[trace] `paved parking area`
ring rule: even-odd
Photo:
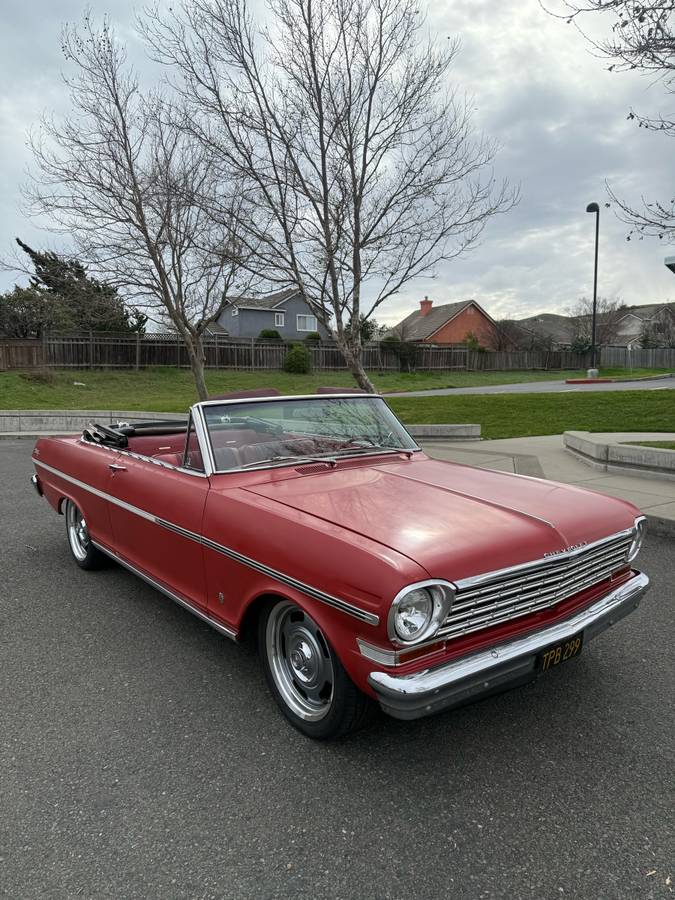
[[[675,882],[673,804],[673,665],[675,544],[667,538],[649,537],[640,563],[654,581],[639,611],[587,647],[579,658],[531,685],[452,713],[410,724],[381,718],[370,730],[331,746],[312,743],[288,728],[268,697],[253,650],[235,646],[120,568],[83,573],[68,558],[62,520],[29,488],[31,442],[0,443],[0,623],[0,896],[18,900],[37,898],[360,898],[477,898],[601,900],[672,897],[667,878]]]

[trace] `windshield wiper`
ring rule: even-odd
[[[320,463],[324,463],[334,468],[337,464],[335,459],[329,456],[306,456],[280,455],[248,463],[238,467],[240,469],[246,469],[258,466],[262,466],[271,463],[291,462],[298,463],[315,462]]]
[[[361,447],[355,446],[334,451],[334,455],[367,453],[371,455],[384,453],[395,454],[405,454],[411,459],[413,451],[407,448],[395,448],[374,444],[368,444],[367,446]]]

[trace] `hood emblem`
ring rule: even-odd
[[[574,544],[562,549],[546,552],[544,555],[545,558],[555,556],[579,549],[587,545],[588,541],[584,541]]]

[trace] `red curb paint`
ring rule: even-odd
[[[570,384],[583,384],[606,383],[614,383],[615,379],[605,378],[597,378],[593,379],[569,379],[564,382]]]

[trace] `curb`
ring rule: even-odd
[[[130,423],[155,419],[186,421],[186,414],[145,411],[101,410],[0,410],[0,438],[37,437],[58,434],[76,434],[93,421],[109,422],[114,421],[125,421]],[[427,441],[439,440],[446,441],[481,440],[481,426],[477,424],[414,424],[406,427],[412,436]]]
[[[568,379],[564,382],[567,384],[586,384],[609,383],[613,383],[615,379],[605,378],[595,378],[593,379],[587,378],[585,379]]]
[[[582,461],[596,469],[607,472],[616,472],[650,478],[675,479],[675,453],[671,450],[636,445],[628,443],[616,443],[609,441],[594,440],[590,432],[580,432],[571,431],[563,433],[563,443],[566,449]]]
[[[646,381],[667,379],[675,377],[675,373],[667,373],[665,374],[651,375],[632,378],[629,376],[622,376],[610,378],[599,378],[591,379],[587,378],[577,379],[566,379],[565,384],[584,384],[607,383],[616,383],[639,382]]]

